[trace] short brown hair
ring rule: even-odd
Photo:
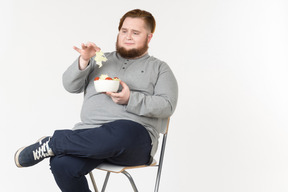
[[[152,14],[146,11],[138,9],[135,9],[128,12],[124,15],[122,17],[119,24],[118,29],[120,32],[120,28],[121,29],[125,19],[128,17],[135,18],[142,18],[145,22],[148,27],[151,31],[151,33],[154,33],[156,25],[156,22]]]

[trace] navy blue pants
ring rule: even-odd
[[[53,175],[57,184],[62,192],[90,192],[85,175],[88,173],[104,161],[120,165],[132,166],[145,164],[149,164],[151,147],[151,140],[148,131],[141,125],[135,122],[126,120],[118,120],[116,121],[105,124],[98,128],[79,130],[58,130],[54,132],[49,144],[55,156],[50,158],[50,164]]]

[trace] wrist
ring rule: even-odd
[[[80,70],[84,70],[88,65],[89,63],[89,59],[87,60],[83,59],[81,55],[79,58],[79,68]]]

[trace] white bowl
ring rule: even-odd
[[[100,79],[95,81],[94,80],[94,85],[97,92],[117,92],[119,88],[120,81],[116,80],[104,80]]]

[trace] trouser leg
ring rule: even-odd
[[[133,165],[144,164],[148,163],[150,159],[151,141],[148,131],[140,124],[126,120],[118,120],[104,125],[98,128],[71,131],[73,130],[59,130],[54,133],[49,144],[55,155],[70,155],[80,157],[96,159],[104,159],[118,164]]]
[[[60,156],[55,156],[50,158],[50,166],[55,180],[58,186],[61,190],[63,192],[91,192],[89,188],[87,180],[85,176],[87,174],[96,167],[104,161],[100,160],[99,160],[83,158],[70,156],[66,156],[58,155]]]
[[[62,192],[90,192],[85,176],[85,175],[98,166],[101,162],[106,161],[116,164],[123,165],[139,165],[148,163],[150,159],[151,143],[150,137],[146,129],[141,125],[131,121],[121,120],[105,124],[99,128],[72,131],[70,130],[63,130],[55,131],[54,135],[53,135],[49,144],[56,156],[51,158],[51,169],[58,185]]]

